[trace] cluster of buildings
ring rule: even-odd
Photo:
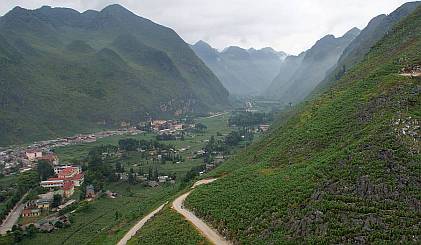
[[[84,180],[84,174],[79,166],[55,166],[54,171],[57,175],[57,177],[50,178],[44,181],[41,181],[40,185],[45,188],[54,188],[59,189],[63,191],[63,197],[67,198],[73,195],[75,187],[81,186]]]
[[[41,186],[50,190],[47,193],[38,195],[37,199],[30,200],[25,203],[24,208],[21,213],[21,216],[26,218],[29,217],[35,217],[39,216],[43,213],[47,213],[51,210],[54,211],[58,211],[74,203],[76,201],[72,199],[70,200],[67,199],[74,194],[74,190],[76,186],[81,186],[84,180],[84,175],[80,167],[76,166],[59,166],[54,166],[54,172],[56,173],[56,177],[50,178],[44,181],[39,182]],[[60,202],[65,199],[69,200],[64,204],[58,203],[53,207],[54,200],[56,195],[60,196]],[[37,154],[40,152],[28,152],[31,157],[35,155],[35,159],[39,159],[45,155]]]
[[[40,160],[46,160],[53,163],[54,165],[58,164],[58,158],[50,151],[54,148],[83,143],[90,143],[102,138],[119,135],[127,135],[125,134],[134,135],[139,134],[141,131],[135,128],[128,128],[124,129],[103,131],[91,134],[82,134],[70,137],[66,137],[36,142],[30,145],[24,147],[22,146],[15,146],[3,148],[0,149],[0,172],[6,175],[13,174],[17,172],[21,172],[32,169],[36,166],[36,162]]]
[[[148,120],[149,121],[139,123],[138,127],[140,130],[147,131],[152,131],[158,134],[158,135],[163,134],[171,134],[178,133],[185,130],[189,128],[193,128],[195,124],[191,124],[183,122],[179,120],[150,120],[152,119]]]

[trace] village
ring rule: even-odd
[[[118,129],[41,141],[25,146],[17,146],[0,149],[0,168],[2,175],[7,177],[20,176],[26,173],[37,172],[40,178],[36,184],[17,195],[21,200],[14,198],[15,206],[2,215],[4,229],[19,229],[22,233],[35,232],[48,233],[72,227],[73,215],[87,207],[105,202],[122,202],[133,195],[133,192],[145,192],[152,191],[151,198],[162,190],[176,190],[179,186],[211,171],[226,161],[235,149],[243,148],[253,140],[255,134],[259,135],[269,130],[273,114],[254,112],[249,109],[242,109],[229,113],[216,113],[201,119],[186,118],[170,120],[146,118],[145,121],[139,123],[121,122]],[[10,190],[3,188],[2,192],[10,194]],[[115,187],[120,185],[127,186],[123,189]],[[76,152],[79,158],[72,158]],[[13,216],[12,222],[9,216]],[[45,177],[42,171],[46,172]],[[250,102],[248,107],[252,107]]]
[[[90,134],[81,134],[74,136],[41,141],[25,146],[0,147],[0,173],[4,175],[8,175],[26,171],[34,168],[34,161],[30,160],[25,153],[35,151],[44,152],[44,158],[54,158],[53,149],[66,146],[78,144],[95,142],[100,139],[113,136],[130,135],[137,135],[146,132],[152,132],[157,134],[157,138],[161,137],[163,140],[168,139],[179,139],[184,135],[181,133],[189,129],[194,129],[195,125],[194,123],[187,123],[186,120],[165,120],[161,119],[153,120],[149,116],[146,121],[137,124],[133,126],[128,122],[121,122],[119,130],[112,130],[102,131]]]
[[[0,165],[3,176],[14,175],[18,173],[24,173],[32,170],[39,171],[39,165],[46,165],[54,171],[48,178],[39,181],[39,187],[35,187],[28,191],[38,193],[30,198],[25,198],[24,202],[15,206],[14,211],[18,210],[19,220],[22,229],[33,227],[42,232],[50,232],[70,225],[69,213],[85,202],[92,202],[101,197],[113,199],[120,197],[118,193],[103,189],[90,183],[85,183],[85,173],[82,165],[66,162],[60,162],[59,156],[54,152],[56,148],[88,143],[93,143],[102,138],[114,136],[134,136],[145,133],[155,135],[155,140],[146,141],[146,140],[123,139],[119,141],[119,146],[113,150],[107,149],[100,151],[102,161],[115,163],[130,152],[136,155],[139,160],[153,164],[164,164],[168,162],[181,165],[184,161],[205,158],[213,154],[212,160],[203,160],[203,167],[191,169],[191,177],[201,175],[213,169],[224,161],[224,153],[215,151],[209,152],[204,148],[194,151],[190,151],[189,147],[177,149],[173,146],[161,143],[158,141],[177,140],[184,140],[184,136],[191,135],[195,132],[202,132],[206,130],[206,125],[178,120],[150,120],[133,126],[128,123],[121,123],[121,128],[113,131],[104,131],[96,133],[36,142],[26,147],[13,147],[0,150]],[[135,163],[131,168],[116,165],[113,180],[134,184],[140,184],[145,187],[153,188],[165,185],[175,185],[177,177],[173,172],[159,172],[151,167],[143,169],[137,167]]]

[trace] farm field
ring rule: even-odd
[[[158,244],[165,245],[195,245],[199,244],[208,245],[212,244],[208,241],[197,232],[194,227],[179,214],[175,211],[167,206],[152,219],[145,224],[135,237],[128,241],[128,245],[135,245],[139,244],[152,245]]]
[[[126,183],[116,183],[105,187],[109,190],[119,194],[118,198],[112,199],[106,197],[102,197],[78,209],[71,216],[72,224],[70,227],[58,230],[51,233],[37,233],[33,239],[23,241],[22,244],[115,244],[122,235],[141,217],[158,206],[177,192],[179,185],[171,185],[154,188],[147,188],[140,185],[133,186]]]

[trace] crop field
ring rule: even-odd
[[[153,188],[146,188],[139,185],[135,186],[124,183],[118,183],[107,186],[107,189],[119,194],[118,198],[112,199],[106,197],[102,197],[77,209],[72,215],[72,224],[70,227],[58,230],[51,233],[37,233],[33,239],[29,240],[24,240],[21,244],[115,244],[134,223],[141,217],[161,204],[179,190],[177,185]]]
[[[168,207],[166,207],[152,219],[146,223],[144,227],[128,242],[128,245],[135,245],[139,244],[146,245],[154,245],[158,244],[163,245],[197,245],[201,244],[206,245],[211,243],[198,233],[193,226],[174,210]]]

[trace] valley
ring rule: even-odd
[[[5,2],[0,24],[0,244],[69,244],[165,245],[230,244],[419,244],[421,240],[421,76],[421,1],[392,3],[382,0],[377,5],[360,0],[335,2],[307,1],[264,4],[241,1],[237,3],[215,1],[200,5],[190,0],[175,3],[149,2],[106,5],[105,1],[84,4],[74,3],[75,8],[40,6],[38,0],[30,0],[21,7]]]

